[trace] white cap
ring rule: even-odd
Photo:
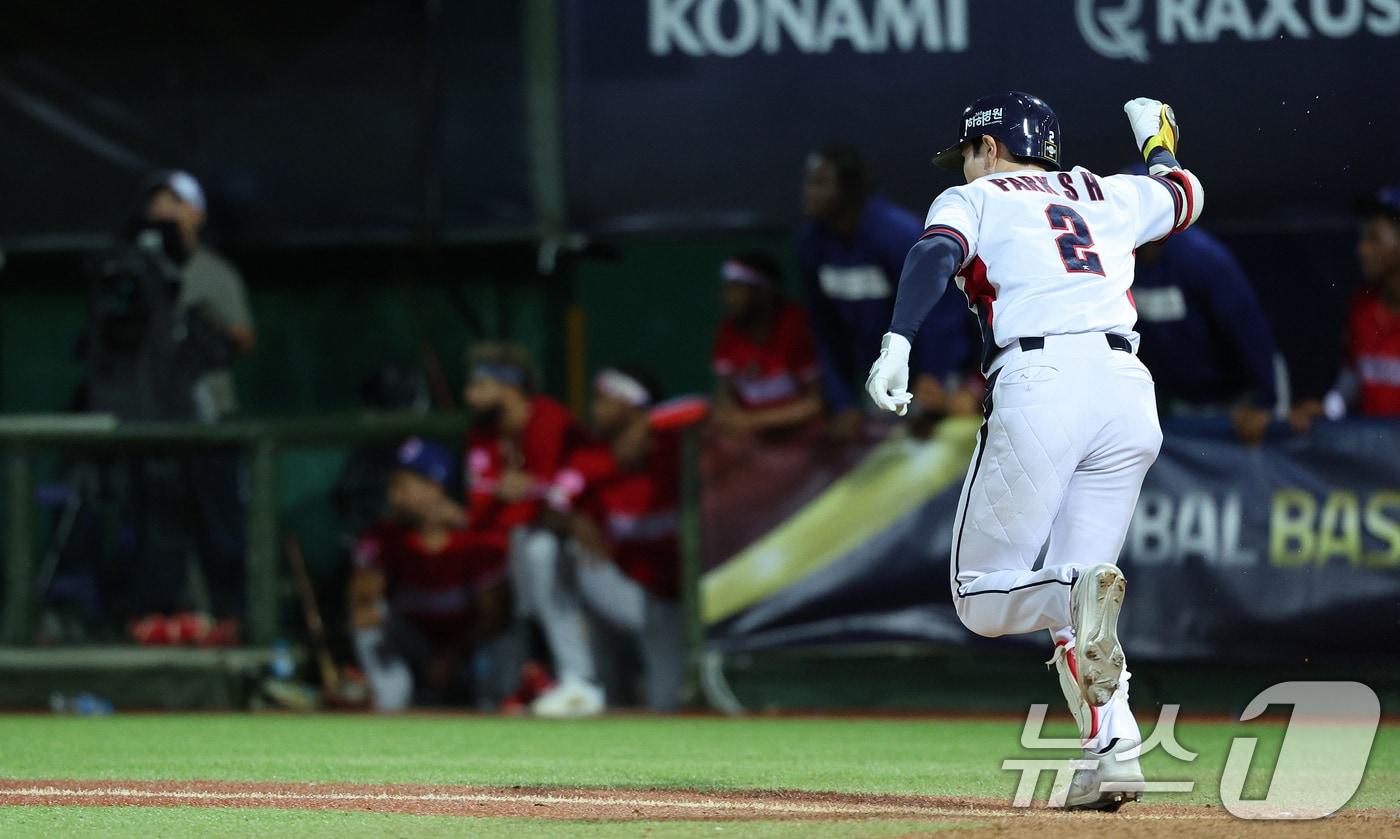
[[[159,182],[158,187],[169,189],[178,199],[202,212],[206,211],[206,201],[204,192],[198,180],[188,172],[180,170],[172,170],[164,175]]]

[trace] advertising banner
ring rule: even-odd
[[[1225,658],[1241,660],[1369,655],[1396,658],[1396,623],[1400,610],[1400,425],[1361,421],[1321,425],[1306,436],[1272,441],[1253,449],[1242,446],[1219,424],[1199,421],[1167,425],[1163,452],[1149,474],[1119,561],[1130,584],[1120,626],[1125,647],[1135,656],[1159,659]],[[701,606],[712,649],[722,652],[808,645],[872,642],[988,643],[963,628],[952,606],[948,570],[953,519],[977,424],[972,419],[946,422],[930,440],[889,439],[811,503],[704,576]]]
[[[1400,0],[1052,0],[635,0],[605,4],[573,0],[564,4],[567,166],[572,219],[587,229],[640,230],[792,223],[805,154],[832,139],[853,143],[870,159],[882,190],[900,204],[921,210],[954,178],[931,167],[929,157],[955,139],[962,108],[977,96],[1010,89],[1033,92],[1048,101],[1062,119],[1064,160],[1110,174],[1134,159],[1133,142],[1121,109],[1125,100],[1145,94],[1174,104],[1182,125],[1181,159],[1208,184],[1211,224],[1345,217],[1352,196],[1378,187],[1364,152],[1354,158],[1340,147],[1339,135],[1383,144],[1400,135],[1400,112],[1376,96],[1377,82],[1400,77]]]

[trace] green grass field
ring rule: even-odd
[[[574,722],[451,716],[386,718],[352,715],[142,715],[78,718],[21,715],[0,717],[0,776],[8,779],[197,780],[713,790],[801,790],[872,794],[954,796],[1009,801],[1016,777],[1000,768],[1005,757],[1032,756],[1019,748],[1020,723],[1013,720],[953,720],[800,718],[612,718]],[[606,823],[448,817],[367,813],[179,807],[66,807],[0,806],[0,836],[59,835],[151,836],[362,835],[658,836],[713,835],[728,825],[743,836],[810,836],[811,823],[774,821]],[[1251,789],[1261,794],[1284,731],[1278,722],[1241,724],[1184,722],[1177,725],[1178,740],[1201,757],[1186,765],[1159,751],[1143,758],[1148,777],[1197,781],[1195,793],[1155,797],[1158,803],[1217,804],[1218,780],[1232,736],[1259,736]],[[1349,807],[1400,808],[1400,728],[1388,725],[1378,733],[1366,781]],[[945,822],[852,821],[825,825],[824,835],[888,836],[937,831]]]

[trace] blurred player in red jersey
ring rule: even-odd
[[[494,548],[461,527],[460,509],[448,496],[447,487],[453,471],[453,455],[441,446],[414,437],[401,444],[387,492],[390,516],[363,534],[354,552],[350,596],[355,650],[370,683],[374,708],[383,711],[403,710],[416,700],[431,702],[464,702],[471,696],[473,653],[482,641],[502,631],[507,604],[502,570]]]
[[[596,377],[590,415],[597,440],[575,450],[557,475],[549,497],[550,506],[568,540],[567,551],[547,559],[532,553],[513,568],[521,594],[543,623],[559,671],[560,685],[536,700],[531,709],[540,716],[583,716],[601,712],[606,704],[600,682],[597,655],[610,653],[610,639],[637,643],[645,669],[646,705],[657,712],[677,709],[685,669],[684,620],[679,600],[680,568],[677,538],[680,450],[678,433],[658,430],[647,410],[657,402],[658,389],[644,373],[621,369],[605,369]]]
[[[475,347],[468,354],[468,380],[463,394],[476,419],[466,439],[467,529],[474,537],[493,549],[496,566],[512,578],[517,619],[529,618],[531,611],[514,577],[516,568],[533,563],[554,564],[563,546],[558,534],[540,523],[543,501],[551,482],[581,437],[575,418],[561,403],[536,391],[536,378],[529,354],[518,345],[486,344]],[[500,690],[513,694],[514,669],[503,651],[494,663],[503,671],[498,674]],[[522,648],[527,635],[517,630],[511,634]],[[514,693],[507,704],[524,698]]]
[[[721,273],[724,314],[713,351],[713,369],[717,379],[714,427],[722,433],[732,435],[776,433],[808,425],[822,414],[821,371],[805,314],[800,307],[784,300],[781,294],[781,270],[773,258],[760,252],[733,257],[722,264]]]
[[[498,549],[500,569],[505,570],[510,554],[523,551],[550,552],[557,550],[555,535],[537,526],[543,497],[571,448],[580,440],[578,426],[567,408],[552,398],[535,392],[534,373],[527,353],[511,345],[488,345],[475,348],[469,355],[470,378],[465,388],[465,400],[477,418],[467,438],[466,469],[468,501],[466,513],[468,529]]]
[[[1367,291],[1354,296],[1348,318],[1345,365],[1338,382],[1322,401],[1303,402],[1292,411],[1293,426],[1301,432],[1318,416],[1338,419],[1350,412],[1366,416],[1400,416],[1400,185],[1382,189],[1357,203],[1363,222],[1357,246],[1357,254]]]

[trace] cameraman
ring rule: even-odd
[[[153,223],[174,223],[189,256],[181,267],[181,281],[177,299],[177,321],[186,327],[190,341],[203,347],[205,371],[194,381],[191,394],[196,418],[203,422],[218,422],[235,416],[239,407],[230,363],[237,357],[250,354],[257,342],[244,280],[234,266],[201,241],[207,221],[207,203],[201,184],[185,171],[165,171],[152,176],[146,195],[146,218]],[[188,476],[201,530],[197,540],[210,591],[211,608],[224,629],[220,631],[232,641],[243,606],[246,504],[246,479],[239,449],[213,449],[194,452],[188,460]]]
[[[92,264],[92,324],[88,342],[90,407],[123,420],[214,421],[230,416],[237,407],[229,367],[235,356],[252,348],[253,335],[244,287],[235,270],[199,243],[206,216],[204,195],[196,179],[184,172],[160,172],[147,181],[138,210],[115,245]],[[244,496],[239,451],[203,448],[186,454],[145,454],[125,460],[112,474],[114,493],[125,500],[138,532],[124,603],[136,639],[150,644],[173,642],[167,616],[193,606],[184,571],[191,551],[201,559],[217,629],[200,634],[206,640],[235,641],[243,608]],[[207,628],[212,622],[200,619],[196,625]]]
[[[235,355],[246,355],[254,349],[256,339],[251,312],[243,279],[234,266],[203,243],[201,237],[207,221],[207,206],[204,193],[198,181],[186,171],[169,171],[153,174],[145,198],[145,218],[150,223],[173,223],[188,256],[180,270],[181,280],[176,304],[182,321],[191,310],[201,309],[203,314],[227,339]],[[238,405],[232,374],[226,363],[204,373],[195,384],[193,394],[196,412],[200,421],[213,422],[237,413]]]

